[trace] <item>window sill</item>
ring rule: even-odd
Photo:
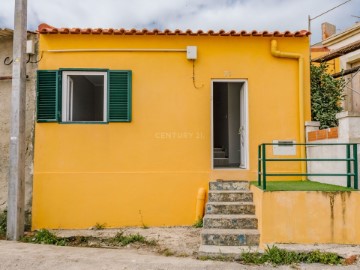
[[[107,124],[110,122],[98,121],[74,121],[70,122],[59,122],[59,124]]]

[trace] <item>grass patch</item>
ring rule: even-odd
[[[53,233],[45,229],[40,230],[29,234],[25,236],[20,240],[27,243],[46,244],[61,246],[70,246],[93,247],[122,247],[126,246],[130,244],[137,243],[150,246],[154,246],[158,243],[154,240],[148,240],[143,236],[139,234],[134,234],[124,235],[124,232],[119,232],[113,237],[107,238],[88,236],[58,237]]]
[[[317,263],[331,265],[336,265],[341,264],[345,261],[335,253],[323,252],[317,251],[319,250],[308,252],[301,252],[289,251],[273,246],[265,248],[265,253],[251,252],[246,252],[242,254],[240,261],[246,264],[256,264],[256,265],[268,263],[272,264],[273,266],[282,265],[287,265],[301,263]]]
[[[7,224],[7,213],[6,211],[2,211],[4,212],[0,213],[0,239],[4,239],[6,238]]]
[[[266,191],[325,191],[329,192],[346,191],[355,191],[355,189],[335,185],[319,183],[320,182],[308,181],[267,181],[266,184]],[[257,181],[252,181],[251,184],[258,187],[262,190],[262,186],[258,186]]]
[[[157,244],[155,240],[148,240],[143,236],[137,233],[138,234],[134,234],[124,235],[124,232],[118,232],[114,237],[109,239],[110,242],[117,245],[124,246],[128,245],[132,243],[139,243],[153,246]]]
[[[46,244],[61,246],[65,246],[66,245],[68,241],[67,242],[66,238],[58,237],[56,235],[49,231],[45,229],[42,229],[34,233],[32,236],[31,234],[23,237],[22,241],[27,243]]]

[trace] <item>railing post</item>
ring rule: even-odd
[[[354,164],[354,189],[358,189],[358,166],[357,149],[357,144],[353,144],[353,148]]]
[[[258,147],[258,186],[261,186],[261,143]]]
[[[262,176],[263,180],[263,190],[266,190],[266,144],[263,144],[262,151],[262,172],[263,178]]]
[[[350,177],[351,171],[351,165],[350,156],[351,158],[350,153],[350,144],[347,144],[346,147],[346,155],[347,163],[346,161],[347,167],[347,187],[350,188],[351,186],[351,175]]]

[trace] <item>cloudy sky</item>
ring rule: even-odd
[[[138,29],[147,28],[169,29],[216,30],[256,30],[260,31],[267,30],[294,31],[308,28],[308,14],[312,18],[346,1],[347,0],[129,0],[28,0],[28,26],[29,30],[35,30],[39,24],[43,22],[58,27],[89,27]],[[312,43],[320,40],[320,24],[325,21],[335,24],[338,30],[343,30],[360,20],[360,0],[352,0],[344,5],[312,21]],[[0,28],[13,28],[14,0],[0,0]]]

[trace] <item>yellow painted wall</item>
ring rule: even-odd
[[[336,73],[341,71],[340,65],[339,58],[337,58],[327,61],[328,66],[328,70],[327,70],[329,74],[331,74]],[[317,51],[313,50],[315,51],[311,51],[311,59],[313,59],[317,58],[321,56],[329,53],[329,51]],[[312,64],[318,65],[318,63],[314,63]]]
[[[214,178],[256,180],[257,160],[257,145],[263,142],[270,142],[275,139],[299,139],[298,108],[298,65],[296,60],[275,58],[270,53],[270,37],[169,36],[143,35],[139,36],[105,35],[53,35],[40,35],[40,51],[44,51],[43,59],[39,63],[39,70],[53,70],[61,68],[100,68],[132,70],[133,91],[132,112],[132,123],[81,124],[36,123],[35,134],[34,187],[33,204],[33,228],[87,228],[97,223],[106,223],[108,227],[153,225],[188,225],[194,223],[197,191],[201,187],[207,188],[209,181]],[[212,170],[211,165],[211,79],[244,79],[248,81],[249,159],[249,169]],[[198,46],[198,59],[195,63],[195,80],[200,89],[194,88],[192,80],[192,62],[187,60],[185,52],[105,52],[53,53],[46,50],[67,49],[120,48],[151,48],[184,49],[189,45]],[[305,62],[305,121],[310,120],[309,73],[308,38],[277,38],[279,50],[304,54]],[[279,170],[299,170],[299,164],[294,164],[290,167],[273,168]]]
[[[303,244],[316,243],[360,244],[360,232],[358,229],[360,226],[360,211],[358,207],[360,200],[360,192],[337,192],[337,193],[309,191],[289,191],[265,192],[254,186],[250,187],[254,194],[254,201],[256,205],[256,213],[259,223],[259,230],[261,235],[260,246],[271,243],[303,243]]]

